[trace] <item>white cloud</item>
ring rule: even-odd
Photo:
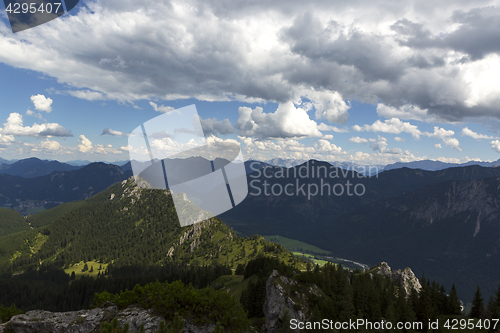
[[[175,108],[173,107],[161,105],[159,107],[156,103],[152,102],[149,102],[149,103],[153,108],[154,110],[158,112],[165,113],[175,110]]]
[[[370,149],[371,147],[374,151],[378,151],[380,153],[384,153],[386,150],[388,144],[387,143],[387,139],[379,135],[378,138],[379,139],[371,139],[369,140],[370,144]]]
[[[78,150],[83,153],[87,153],[91,151],[93,148],[92,142],[83,135],[80,135],[79,138],[80,138],[79,141]]]
[[[323,135],[323,137],[322,138],[326,140],[331,140],[335,137],[332,135]]]
[[[36,110],[41,111],[43,111],[49,113],[52,111],[52,107],[51,107],[53,100],[49,98],[47,98],[43,95],[39,94],[37,95],[32,95],[31,97],[31,101],[32,101],[34,105]]]
[[[486,139],[494,139],[495,137],[477,133],[471,130],[467,127],[465,127],[464,129],[463,127],[461,134],[466,136],[470,136],[472,138],[477,140]]]
[[[389,118],[387,119],[397,118],[405,120],[410,120],[410,119],[422,121],[426,121],[430,118],[427,114],[427,109],[423,110],[418,107],[418,106],[406,104],[398,108],[386,105],[382,103],[378,103],[376,109],[377,113],[380,117]]]
[[[445,145],[457,150],[462,151],[462,149],[459,145],[459,141],[455,138],[451,137],[455,134],[453,130],[446,130],[443,128],[439,128],[438,126],[434,126],[434,132],[432,133],[425,133],[425,135],[429,136],[429,137],[441,139]]]
[[[67,91],[68,94],[81,99],[92,101],[101,100],[105,100],[107,99],[103,93],[94,91],[86,90],[79,90],[73,91],[69,90],[71,91]]]
[[[349,119],[347,110],[350,108],[343,99],[341,95],[337,92],[319,91],[315,91],[313,90],[306,93],[301,93],[310,100],[315,109],[315,115],[316,119],[327,119],[331,123],[336,123],[345,124]]]
[[[359,137],[351,137],[349,140],[349,142],[356,143],[367,143],[368,141],[367,139]]]
[[[442,145],[440,144],[434,144],[434,147],[437,148],[441,149],[442,147]]]
[[[490,142],[492,149],[495,150],[495,151],[500,153],[500,142],[499,140],[495,140]]]
[[[253,109],[246,107],[241,107],[238,109],[239,117],[235,126],[240,136],[254,137],[259,139],[280,138],[315,137],[322,137],[322,133],[318,129],[317,123],[309,118],[309,116],[305,110],[300,108],[296,108],[292,102],[287,102],[278,106],[277,110],[273,113],[263,113],[263,110],[260,106]]]
[[[28,109],[26,112],[26,115],[34,117],[38,119],[43,120],[43,117],[41,113],[37,113]]]
[[[379,120],[375,121],[371,126],[366,124],[362,126],[354,125],[353,128],[356,131],[364,131],[381,132],[388,133],[399,134],[403,132],[410,133],[415,139],[419,139],[422,133],[416,125],[412,125],[408,122],[404,122],[397,118],[391,118],[383,122]]]
[[[61,150],[62,146],[56,141],[51,140],[47,139],[46,141],[42,141],[40,145],[41,147],[42,148],[47,151],[54,152],[54,153],[60,150]]]
[[[347,127],[341,128],[334,126],[327,125],[323,123],[319,123],[317,128],[321,131],[332,131],[338,133],[345,133],[349,132],[349,129]]]
[[[1,130],[0,132],[0,144],[8,144],[14,141],[15,140],[13,136],[11,135],[6,135],[1,133]]]
[[[51,123],[35,124],[32,126],[23,126],[23,121],[22,116],[18,113],[11,113],[7,119],[1,132],[5,135],[23,136],[40,137],[58,136],[59,137],[69,137],[73,136],[67,129],[60,125],[56,123]]]
[[[122,146],[120,149],[115,149],[110,145],[96,144],[94,145],[89,139],[84,136],[86,135],[80,135],[78,141],[79,143],[77,148],[80,153],[89,154],[96,154],[100,155],[109,154],[122,154],[124,150]]]
[[[104,128],[102,134],[101,132],[101,136],[103,135],[120,136],[127,136],[129,135],[125,133],[120,131],[113,130],[108,128]]]
[[[227,118],[221,121],[219,121],[215,118],[202,119],[200,118],[201,123],[205,136],[207,136],[219,134],[223,135],[232,134],[234,133],[234,130],[230,122]]]
[[[405,139],[397,136],[393,138],[395,139],[394,140],[398,142],[403,142],[407,140]]]
[[[343,153],[342,148],[335,145],[336,144],[331,143],[328,141],[320,138],[314,146],[318,152],[327,152],[331,154],[339,154]]]
[[[104,94],[107,98],[122,101],[193,98],[212,100],[274,101],[281,103],[296,100],[298,91],[306,89],[340,95],[344,99],[383,104],[397,110],[381,110],[382,115],[404,119],[439,119],[458,120],[471,116],[498,116],[500,69],[499,45],[490,41],[498,38],[498,4],[490,1],[475,2],[469,1],[436,3],[429,0],[393,3],[389,6],[373,2],[276,2],[272,4],[263,2],[237,3],[192,0],[153,3],[109,0],[96,0],[88,3],[75,13],[43,25],[43,34],[10,34],[4,24],[0,40],[0,62],[14,67],[38,71],[78,90],[87,89]],[[320,117],[337,121],[345,119],[343,107],[336,107],[320,110]],[[98,95],[78,94],[83,98],[102,98]],[[406,104],[425,111],[405,110]]]

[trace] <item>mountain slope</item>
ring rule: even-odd
[[[500,177],[500,168],[488,168],[477,166],[469,166],[436,171],[428,171],[403,168],[384,172],[375,177],[367,178],[351,172],[344,175],[340,172],[338,178],[326,177],[323,182],[346,189],[347,182],[364,185],[365,192],[362,196],[348,195],[346,191],[341,195],[319,195],[307,197],[308,186],[321,188],[321,180],[317,177],[294,177],[294,168],[288,169],[279,168],[269,169],[267,176],[259,172],[249,175],[250,193],[241,204],[219,216],[230,225],[245,234],[262,233],[268,235],[276,234],[308,243],[330,251],[340,257],[369,264],[385,261],[391,262],[397,267],[411,266],[418,275],[425,273],[438,279],[449,288],[454,283],[464,292],[466,301],[471,299],[479,282],[488,296],[499,281],[500,272],[489,267],[498,267],[498,255],[500,232],[498,222],[500,209],[497,177]],[[274,185],[277,191],[290,184],[294,190],[293,195],[273,195],[271,190]],[[305,195],[296,191],[297,183],[304,186]],[[289,170],[289,176],[278,177],[280,170]],[[264,192],[264,181],[268,182],[268,196]],[[479,232],[474,236],[477,227]]]
[[[221,263],[234,268],[259,255],[268,255],[277,257],[301,269],[305,269],[305,262],[297,258],[282,247],[268,242],[262,237],[241,238],[220,220],[215,218],[184,228],[180,227],[171,196],[169,191],[140,189],[131,178],[113,186],[86,201],[68,212],[62,213],[55,208],[53,216],[54,222],[46,226],[26,233],[25,237],[19,236],[23,240],[13,244],[11,239],[8,246],[4,246],[4,238],[0,238],[0,253],[4,253],[4,267],[7,263],[5,259],[12,260],[11,268],[13,272],[21,271],[28,267],[50,262],[58,267],[69,267],[83,261],[95,260],[104,263],[112,262],[125,264],[140,263],[160,263],[170,260],[178,260],[186,263],[201,264]]]
[[[496,178],[462,181],[450,181],[428,186],[396,198],[389,199],[359,208],[357,212],[340,217],[336,224],[324,225],[324,234],[329,236],[327,240],[324,236],[319,244],[335,253],[370,262],[387,259],[397,265],[411,265],[419,275],[423,272],[436,278],[447,286],[454,284],[462,291],[466,300],[471,300],[479,283],[485,295],[491,294],[500,281],[500,189],[500,178]]]
[[[0,208],[0,237],[3,236],[21,231],[30,229],[29,225],[20,213],[11,209],[4,208]]]

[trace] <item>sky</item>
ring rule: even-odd
[[[129,160],[128,134],[148,120],[195,103],[205,134],[212,145],[240,144],[244,159],[316,159],[370,165],[380,165],[429,159],[457,163],[473,160],[494,161],[500,159],[500,1],[401,1],[397,0],[307,1],[178,1],[82,0],[71,12],[50,22],[15,34],[11,31],[4,5],[0,2],[0,157],[6,159],[34,157],[64,161],[81,160],[115,162]],[[152,143],[159,149],[188,149],[173,136],[165,136]]]

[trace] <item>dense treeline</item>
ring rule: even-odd
[[[181,281],[186,284],[190,284],[197,288],[203,288],[210,284],[222,275],[228,275],[232,273],[230,269],[222,265],[200,266],[188,266],[184,264],[173,262],[168,262],[163,265],[142,265],[138,264],[130,266],[109,265],[106,273],[97,278],[85,277],[73,281],[63,270],[46,267],[39,271],[30,270],[24,274],[7,279],[0,279],[0,304],[9,305],[14,304],[23,311],[42,309],[50,311],[69,311],[89,308],[92,303],[94,294],[106,291],[112,293],[118,293],[126,289],[131,289],[137,284],[143,285],[155,281],[166,282]]]
[[[232,331],[241,332],[249,328],[249,322],[240,304],[224,290],[215,290],[211,287],[207,287],[203,289],[196,289],[191,285],[185,285],[179,281],[172,283],[162,283],[158,282],[150,283],[144,286],[137,285],[131,290],[124,291],[119,294],[113,294],[106,292],[95,295],[95,301],[96,305],[101,307],[110,302],[123,309],[132,304],[138,304],[144,308],[153,308],[156,313],[169,321],[174,320],[175,315],[177,314],[184,318],[192,319],[198,325],[221,323],[224,328]]]
[[[55,264],[61,267],[82,261],[96,260],[102,262],[109,262],[118,259],[125,263],[146,262],[159,262],[166,258],[170,244],[175,236],[179,237],[181,230],[170,196],[166,196],[163,192],[145,192],[142,204],[132,205],[125,210],[122,202],[90,203],[69,212],[41,230],[42,234],[49,236],[35,256],[26,252],[14,260],[12,270],[15,271],[31,264],[35,264],[41,260],[53,260]]]
[[[150,191],[144,190],[137,194],[141,197],[126,197],[117,201],[89,202],[70,211],[59,217],[50,225],[21,234],[13,235],[9,243],[0,246],[0,277],[23,271],[30,266],[37,268],[41,263],[45,264],[49,263],[66,268],[82,261],[96,261],[102,263],[113,262],[128,265],[139,263],[162,263],[170,259],[188,262],[196,265],[210,263],[219,263],[236,267],[238,263],[246,261],[260,254],[268,253],[288,259],[292,265],[305,265],[303,261],[293,256],[281,246],[267,242],[260,236],[240,238],[218,219],[212,219],[209,226],[193,239],[188,239],[180,243],[180,239],[188,229],[180,226],[171,197],[162,191]],[[191,246],[191,242],[195,242],[195,246]]]
[[[386,276],[374,273],[346,270],[339,266],[328,264],[322,267],[317,266],[311,271],[297,273],[272,258],[260,258],[249,263],[244,271],[245,277],[250,279],[247,290],[243,292],[240,300],[249,318],[265,316],[262,309],[266,295],[266,282],[272,270],[278,270],[279,274],[299,282],[281,286],[292,295],[307,295],[308,301],[305,303],[299,299],[295,299],[295,310],[304,310],[310,312],[310,321],[320,321],[326,318],[335,322],[342,322],[359,319],[374,322],[388,321],[392,323],[403,322],[409,323],[422,322],[423,330],[404,330],[407,332],[426,331],[429,321],[440,320],[440,325],[444,325],[447,319],[464,319],[461,308],[461,303],[454,285],[448,294],[442,285],[423,276],[421,280],[422,289],[418,292],[413,291],[407,296],[402,285]],[[498,291],[485,306],[478,290],[469,318],[479,319],[496,318],[500,315],[500,285]],[[286,332],[287,319],[285,315],[282,319],[283,328]]]

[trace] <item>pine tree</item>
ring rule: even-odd
[[[487,306],[487,314],[490,319],[496,319],[500,318],[500,284],[499,287],[497,291],[493,297],[493,295],[491,296]]]
[[[455,315],[460,315],[461,313],[461,305],[460,300],[457,293],[455,285],[453,283],[448,300],[448,314]]]
[[[481,294],[480,287],[478,286],[473,300],[472,302],[472,306],[471,311],[469,315],[470,318],[477,318],[479,319],[484,317],[484,308],[483,299]]]

